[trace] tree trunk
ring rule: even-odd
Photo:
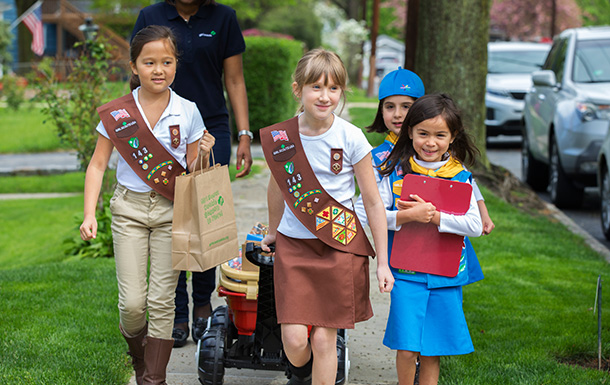
[[[18,54],[18,58],[13,58],[24,64],[25,63],[33,61],[34,55],[31,49],[32,39],[32,35],[23,22],[21,22],[12,32],[18,35],[17,50]],[[34,4],[37,0],[15,0],[17,15],[18,18],[20,16]],[[19,73],[23,72],[21,68],[17,68]],[[29,71],[29,67],[25,71]]]
[[[442,92],[450,95],[461,110],[464,123],[482,154],[479,160],[485,168],[489,167],[486,151],[486,131],[484,123],[485,113],[485,91],[487,68],[487,47],[489,28],[489,18],[490,0],[428,0],[419,2],[419,11],[417,41],[415,63],[415,71],[423,80],[427,94]]]
[[[362,11],[361,8],[361,0],[332,0],[331,2],[338,6],[340,8],[344,10],[346,14],[348,19],[354,19],[359,20]]]
[[[407,4],[407,13],[406,18],[407,22],[405,30],[405,55],[404,68],[414,72],[417,41],[417,32],[419,9],[419,0],[405,0]]]
[[[374,96],[375,92],[376,64],[376,48],[379,26],[379,14],[380,0],[373,0],[372,21],[370,32],[370,37],[371,45],[369,61],[369,74],[367,91],[367,95],[369,98]]]

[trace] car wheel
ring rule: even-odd
[[[551,138],[550,161],[548,191],[550,195],[551,202],[559,208],[566,208],[577,207],[581,205],[584,192],[584,189],[576,187],[569,179],[562,168],[559,156],[559,152],[557,144],[553,138]]]
[[[600,187],[601,198],[601,221],[602,231],[606,239],[610,240],[610,171],[606,169],[602,175],[601,188]]]
[[[527,183],[530,187],[536,191],[543,191],[547,188],[548,182],[548,169],[545,164],[537,160],[532,156],[529,145],[529,142],[527,138],[527,134],[524,132],[522,136],[522,148],[521,146],[522,154],[521,158],[522,174],[522,178],[523,182]]]

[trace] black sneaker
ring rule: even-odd
[[[207,322],[208,318],[200,317],[195,319],[193,323],[192,330],[192,337],[194,342],[197,343],[202,337],[207,326]]]
[[[179,328],[175,327],[174,329],[173,327],[172,338],[174,339],[174,343],[173,347],[176,348],[182,347],[186,345],[189,334],[188,329],[186,330]]]

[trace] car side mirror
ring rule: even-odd
[[[541,86],[556,87],[557,83],[554,71],[548,70],[542,70],[540,71],[536,71],[532,73],[532,81],[535,86]]]

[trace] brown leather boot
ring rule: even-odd
[[[145,353],[144,339],[147,333],[147,326],[140,332],[135,336],[131,336],[126,333],[123,329],[119,323],[119,328],[127,343],[129,348],[128,355],[132,356],[132,363],[135,373],[136,381],[137,385],[143,385],[143,376],[145,369],[145,363],[144,359]]]
[[[146,339],[146,347],[144,357],[145,365],[145,369],[143,377],[143,385],[167,385],[166,380],[166,371],[173,347],[174,341],[173,339],[161,339],[148,336]]]

